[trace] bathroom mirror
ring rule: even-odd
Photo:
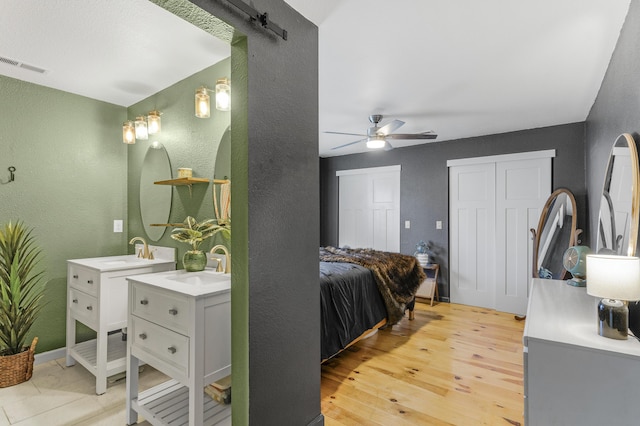
[[[598,227],[596,253],[635,256],[638,233],[639,207],[639,185],[638,156],[635,141],[630,134],[625,133],[619,136],[615,141],[611,151],[605,175],[600,205]]]
[[[143,162],[140,180],[140,208],[142,221],[146,234],[151,241],[158,241],[163,235],[166,230],[166,226],[152,226],[152,224],[164,224],[168,222],[171,209],[172,197],[172,186],[168,185],[155,185],[154,182],[162,180],[167,180],[172,178],[171,171],[171,167],[168,155],[164,147],[160,144],[154,143],[148,148]]]
[[[576,236],[576,204],[574,195],[568,190],[561,188],[551,194],[544,205],[535,234],[533,256],[533,277],[556,279],[564,279],[567,272],[564,267],[562,261],[563,255],[567,248],[575,244]]]
[[[230,125],[225,131],[221,139],[217,149],[216,159],[214,173],[214,179],[231,179],[231,144]]]

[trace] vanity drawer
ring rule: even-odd
[[[142,351],[148,353],[169,365],[186,378],[188,375],[189,345],[189,338],[185,336],[141,318],[135,316],[131,316],[131,321],[129,325],[129,336],[132,346]]]
[[[188,334],[189,306],[188,298],[184,295],[160,289],[136,282],[132,282],[132,295],[131,306],[132,314],[148,320],[165,327],[183,334]]]
[[[97,298],[88,295],[83,292],[73,288],[69,289],[69,304],[68,308],[71,312],[73,317],[79,320],[89,327],[96,328],[99,316],[99,307],[97,302]]]
[[[92,295],[98,295],[99,276],[98,272],[71,265],[70,264],[68,272],[68,282],[70,286],[76,288]]]

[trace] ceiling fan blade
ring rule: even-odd
[[[362,136],[364,137],[368,135],[364,134],[346,133],[342,132],[326,131],[322,132],[324,133],[331,134],[345,135],[358,136]]]
[[[379,128],[376,133],[379,135],[388,135],[406,123],[404,122],[396,119],[385,125]]]
[[[358,140],[342,145],[331,148],[331,150],[339,149],[342,148],[358,143],[366,141],[368,139],[364,138],[366,139],[362,139]]]
[[[411,134],[391,134],[386,136],[387,139],[391,139],[402,140],[400,139],[409,140],[413,140],[432,139],[436,139],[438,135],[434,133],[430,132],[423,132],[425,133]]]
[[[385,145],[384,149],[385,151],[389,151],[395,148],[387,141],[384,142],[386,142]]]

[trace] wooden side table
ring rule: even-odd
[[[431,263],[422,266],[427,276],[427,277],[420,286],[416,293],[416,297],[427,298],[431,299],[431,306],[433,306],[434,299],[439,298],[437,282],[437,279],[439,271],[439,264]],[[434,276],[429,276],[431,272]]]

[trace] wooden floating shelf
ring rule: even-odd
[[[163,185],[175,185],[173,186],[189,185],[205,183],[209,183],[211,181],[206,178],[196,178],[192,177],[190,178],[179,178],[154,182],[154,184]]]

